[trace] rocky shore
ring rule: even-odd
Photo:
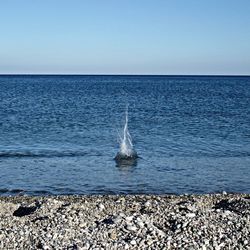
[[[168,195],[160,196],[138,195],[116,196],[68,196],[34,197],[21,196],[9,197],[0,197],[0,249],[217,249],[250,249],[250,194],[224,194],[200,195],[184,195],[178,196]]]

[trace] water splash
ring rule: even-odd
[[[120,149],[115,158],[116,160],[129,159],[134,159],[138,157],[136,152],[133,147],[132,138],[129,132],[128,127],[128,106],[126,107],[125,116],[125,123],[123,131],[123,136],[121,137],[120,135]]]

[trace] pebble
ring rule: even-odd
[[[126,221],[131,222],[132,221],[134,217],[133,216],[129,216],[125,218]]]
[[[186,228],[189,223],[190,222],[184,222],[182,225],[183,228]]]
[[[132,225],[127,225],[126,229],[127,227],[127,230],[132,231],[136,231],[137,229],[137,227]]]
[[[118,216],[114,216],[116,217],[112,217],[114,218],[112,219],[115,224],[121,223],[122,219],[122,217]]]
[[[141,228],[143,228],[144,227],[144,223],[141,221],[137,221],[137,225]]]
[[[99,204],[99,206],[98,206],[100,210],[104,210],[105,206],[103,204]]]
[[[130,243],[132,245],[136,245],[138,243],[134,240],[131,240]]]
[[[125,244],[124,247],[124,249],[129,249],[129,245],[127,244]]]
[[[194,213],[188,213],[187,212],[186,217],[191,218],[193,218],[197,215]]]
[[[110,237],[112,240],[116,240],[117,239],[117,235],[115,231],[114,230],[110,232]]]
[[[207,239],[204,240],[205,245],[209,245],[209,240]]]
[[[244,194],[224,194],[220,194],[173,196],[175,195],[155,196],[145,195],[113,196],[109,195],[87,196],[30,197],[26,196],[0,197],[0,249],[100,249],[202,249],[207,250],[218,249],[248,249],[249,241],[250,195]],[[20,206],[33,207],[36,199],[40,205],[35,211],[21,217],[14,216],[15,212]]]
[[[151,240],[147,240],[146,244],[147,242],[147,246],[148,244],[149,246],[153,244],[153,241]]]
[[[229,210],[225,210],[224,212],[224,216],[225,214],[226,216],[231,215],[231,212]]]

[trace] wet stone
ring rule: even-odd
[[[36,206],[24,207],[26,206],[21,206],[16,210],[14,211],[13,215],[17,217],[21,217],[29,215],[35,212],[37,208]]]

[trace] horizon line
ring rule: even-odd
[[[114,73],[116,74],[106,73],[98,73],[94,74],[84,73],[0,73],[0,76],[162,76],[177,77],[175,76],[182,77],[194,76],[201,77],[246,77],[250,77],[250,74],[120,74]]]

